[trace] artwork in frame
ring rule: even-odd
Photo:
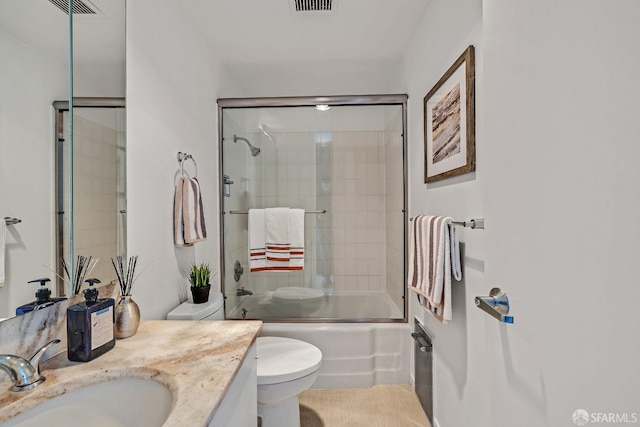
[[[470,45],[440,79],[424,98],[424,138],[425,160],[425,183],[429,183],[475,171],[475,80],[474,47]]]

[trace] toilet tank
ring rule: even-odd
[[[224,298],[221,292],[212,292],[208,302],[199,304],[194,304],[190,302],[184,302],[167,314],[167,320],[224,320]]]

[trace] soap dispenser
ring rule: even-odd
[[[55,303],[65,299],[64,297],[52,298],[51,295],[51,290],[47,287],[47,283],[51,280],[48,278],[39,278],[26,283],[40,283],[40,288],[35,292],[36,300],[18,307],[16,310],[16,315],[21,315],[28,312],[38,310],[52,305]]]
[[[115,301],[111,298],[98,299],[98,290],[94,287],[94,283],[101,283],[98,279],[93,278],[85,280],[90,286],[82,292],[86,300],[67,308],[67,332],[68,360],[86,362],[94,359],[107,352],[115,346],[114,322],[115,316]]]

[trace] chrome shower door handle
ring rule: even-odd
[[[490,292],[490,296],[475,296],[475,305],[501,322],[514,324],[513,316],[509,316],[509,302],[506,294],[499,288],[493,288]]]

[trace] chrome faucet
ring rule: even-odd
[[[60,343],[60,339],[54,339],[42,347],[33,355],[29,361],[26,360],[21,357],[7,354],[0,355],[0,369],[6,371],[14,385],[9,389],[12,391],[22,391],[29,390],[44,382],[46,378],[40,374],[39,366],[41,358],[49,347],[54,344]]]

